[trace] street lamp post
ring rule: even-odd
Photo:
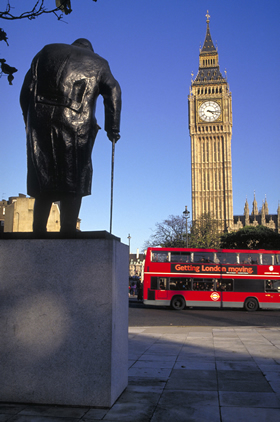
[[[131,237],[129,233],[128,235],[129,245],[129,255],[130,253],[130,241]]]
[[[188,249],[188,220],[190,212],[188,211],[187,206],[185,206],[185,210],[183,212],[184,216],[185,214],[186,222],[186,246]]]

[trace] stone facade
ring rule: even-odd
[[[137,253],[138,254],[129,254],[129,277],[140,277],[141,280],[143,280],[143,275],[144,277],[143,271],[143,267],[145,258],[145,254],[139,254],[138,250]]]
[[[1,201],[0,210],[0,215],[1,225],[4,226],[4,232],[32,232],[33,220],[33,211],[35,199],[31,197],[27,197],[23,194],[19,194],[19,197],[10,197],[8,201]],[[60,212],[58,203],[53,203],[50,213],[47,225],[47,232],[60,232]],[[77,229],[80,230],[80,220],[78,219],[77,225]]]
[[[189,108],[189,130],[191,141],[191,163],[192,185],[192,221],[197,220],[203,213],[209,213],[220,222],[221,231],[229,231],[233,225],[232,163],[231,158],[232,118],[232,100],[227,81],[222,75],[219,68],[218,53],[212,42],[209,26],[209,17],[207,13],[207,28],[205,41],[199,55],[199,70],[196,78],[192,81],[188,98]]]

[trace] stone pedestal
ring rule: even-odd
[[[1,291],[0,310],[0,371],[1,375],[0,392],[0,401],[8,402],[106,407],[111,407],[127,385],[128,333],[128,247],[106,232],[93,238],[89,235],[73,239],[52,238],[40,239],[0,239],[0,287]]]

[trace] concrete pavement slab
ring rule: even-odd
[[[139,376],[140,377],[159,378],[163,380],[167,380],[170,374],[172,369],[170,368],[164,368],[144,367],[133,367],[129,369],[128,374],[129,377],[135,377]]]
[[[218,371],[224,370],[245,371],[259,371],[260,369],[253,360],[251,361],[218,361],[216,362],[216,366]]]
[[[126,390],[121,396],[118,401],[108,412],[104,418],[104,420],[116,420],[124,422],[129,422],[133,421],[136,422],[149,421],[160,398],[160,393],[146,393],[134,392],[130,390]]]
[[[166,389],[171,390],[184,390],[207,391],[217,391],[217,379],[215,371],[207,370],[188,370],[174,369],[171,374],[166,386]]]
[[[17,415],[8,420],[8,422],[79,422],[80,418],[58,417],[54,417],[36,416]]]
[[[182,369],[201,370],[210,370],[214,371],[215,369],[215,363],[214,361],[210,362],[202,362],[201,360],[197,360],[191,359],[192,360],[187,360],[177,361],[175,364],[174,369]]]
[[[270,385],[261,372],[251,371],[218,371],[218,382],[220,391],[251,392],[271,392],[273,391]]]
[[[88,408],[82,407],[76,407],[56,406],[35,406],[31,407],[28,407],[21,411],[20,415],[33,417],[33,416],[56,417],[63,417],[76,418],[78,419],[82,417],[88,410]]]
[[[13,415],[17,414],[22,410],[26,408],[26,405],[19,404],[21,405],[13,404],[0,404],[0,414],[4,414]]]
[[[237,421],[272,422],[280,420],[280,356],[279,352],[280,328],[241,327],[169,327],[130,327],[129,332],[129,385],[111,409],[67,407],[62,406],[0,405],[0,422],[92,422],[96,421],[163,422],[171,420],[189,422],[228,422]]]
[[[8,422],[8,421],[11,417],[12,416],[5,414],[7,415],[3,414],[1,415],[0,413],[0,422]]]
[[[269,381],[269,383],[272,389],[275,393],[279,393],[280,395],[280,382],[278,381]]]
[[[153,361],[145,360],[138,360],[133,366],[133,368],[167,368],[172,369],[174,365],[174,362],[172,361],[158,360],[151,360]]]
[[[278,409],[265,408],[241,407],[235,407],[233,413],[232,407],[222,407],[221,410],[222,422],[246,422],[250,421],[259,422],[275,422],[280,420],[280,410]]]
[[[181,422],[220,422],[220,414],[218,406],[206,406],[208,407],[194,406],[190,407],[181,406],[177,408],[171,408],[164,405],[158,405],[150,422],[168,422],[172,421]]]
[[[174,362],[175,363],[177,356],[175,355],[164,355],[160,356],[155,354],[144,353],[139,359],[139,361],[145,361],[145,360],[157,362],[158,361]]]
[[[228,392],[220,391],[219,394],[220,403],[221,407],[225,407],[229,406],[240,407],[244,406],[245,407],[268,408],[280,408],[280,402],[274,393],[254,392],[247,392],[245,395],[244,392],[234,392],[232,391]]]

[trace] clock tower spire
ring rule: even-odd
[[[227,79],[220,73],[218,52],[213,43],[210,31],[210,16],[207,10],[206,19],[207,26],[205,40],[199,55],[199,69],[196,77],[191,83],[189,99],[189,129],[191,141],[192,181],[192,218],[194,222],[203,214],[208,213],[220,223],[220,231],[228,231],[233,225],[232,173],[231,154],[232,119],[232,102]]]

